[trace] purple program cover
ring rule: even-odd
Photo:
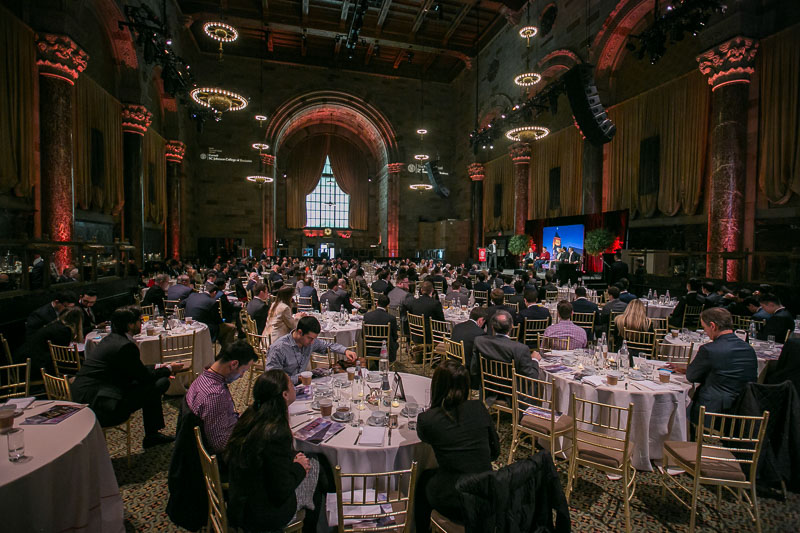
[[[81,406],[67,405],[63,404],[59,404],[52,407],[46,411],[37,415],[31,416],[21,423],[23,425],[50,425],[57,424],[84,408]]]

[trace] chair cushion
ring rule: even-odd
[[[541,433],[549,434],[550,430],[550,420],[545,419],[534,415],[524,415],[520,421],[520,425],[534,430]],[[567,415],[562,415],[555,424],[554,431],[557,433],[570,429],[572,425],[572,418]]]
[[[607,446],[621,447],[623,443],[613,440],[603,438],[592,434],[580,433],[577,438],[591,442],[578,442],[578,447],[579,458],[592,461],[613,468],[621,468],[623,461],[623,455],[622,451],[606,449],[596,444],[601,444]],[[629,445],[628,454],[628,459],[632,454],[632,446]]]
[[[739,463],[711,459],[705,457],[718,457],[721,459],[727,459],[732,460],[736,458],[732,453],[726,450],[720,450],[709,448],[705,448],[702,452],[704,456],[701,460],[701,464],[700,473],[702,477],[710,477],[734,481],[746,481],[746,477]],[[697,442],[666,441],[664,444],[665,451],[680,459],[691,467],[696,469],[696,464]]]
[[[449,533],[465,533],[465,526],[451,520],[434,509],[431,514],[431,520],[432,524]]]

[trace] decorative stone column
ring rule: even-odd
[[[603,146],[594,144],[584,139],[582,153],[582,172],[583,214],[598,214],[602,212],[603,182]]]
[[[514,182],[515,192],[515,213],[514,217],[515,221],[514,228],[515,234],[525,234],[525,224],[527,220],[528,207],[529,170],[531,157],[531,147],[528,143],[520,142],[512,144],[509,148],[509,153],[514,165],[515,178]]]
[[[471,209],[472,246],[470,256],[474,253],[477,258],[477,249],[482,245],[483,235],[483,183],[485,176],[485,166],[481,163],[476,162],[469,165],[467,169],[469,177],[471,181],[472,194]]]
[[[262,247],[267,250],[267,255],[271,256],[276,254],[276,239],[275,190],[277,182],[276,179],[276,156],[268,154],[261,154],[261,159],[263,174],[272,178],[272,182],[266,184],[261,188],[262,200]]]
[[[152,115],[145,106],[134,104],[123,104],[122,113],[123,147],[123,176],[125,197],[123,234],[137,250],[133,253],[138,265],[143,268],[144,201],[143,180],[143,137],[152,121]]]
[[[387,165],[388,192],[387,215],[387,251],[388,257],[394,258],[399,257],[399,213],[400,191],[400,175],[403,165],[402,163],[391,163]]]
[[[39,79],[40,128],[41,175],[41,211],[43,232],[48,234],[51,240],[66,242],[73,240],[74,222],[73,148],[73,109],[74,95],[73,86],[80,73],[86,68],[89,56],[68,35],[36,34],[37,60]],[[54,252],[54,260],[60,273],[72,260],[71,248],[63,247]]]
[[[758,46],[756,39],[738,36],[716,46],[697,57],[700,70],[707,78],[712,90],[710,136],[711,158],[711,172],[708,191],[709,200],[707,252],[740,252],[744,227],[744,206],[747,117],[749,85]],[[727,263],[727,273],[723,267],[725,263],[721,257],[708,256],[706,277],[739,282],[740,274],[740,262],[732,261]]]
[[[176,259],[180,259],[181,240],[182,192],[181,165],[185,154],[186,144],[176,140],[167,141],[165,148],[166,150],[165,156],[167,164],[167,256]]]

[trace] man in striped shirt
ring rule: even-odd
[[[587,336],[585,330],[571,321],[573,310],[572,304],[565,300],[561,300],[557,306],[557,310],[559,318],[558,322],[547,327],[544,332],[545,337],[570,338],[569,349],[577,349],[584,348],[587,343]]]

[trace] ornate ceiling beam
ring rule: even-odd
[[[342,5],[342,9],[340,19],[339,26],[342,30],[345,28],[349,11],[350,4],[350,0],[344,0]]]
[[[384,24],[390,8],[392,0],[383,0],[383,2],[377,21],[376,27],[377,35],[380,35],[380,33]]]
[[[367,51],[365,55],[364,64],[365,66],[368,65],[374,52],[375,44],[371,42],[368,46]]]
[[[416,17],[413,25],[411,31],[412,35],[416,34],[423,22],[425,17],[433,2],[433,0],[424,0]]]
[[[472,3],[463,5],[457,14],[450,26],[442,41],[442,46],[446,46],[449,40],[455,32],[462,22],[463,20],[472,8],[474,4]]]

